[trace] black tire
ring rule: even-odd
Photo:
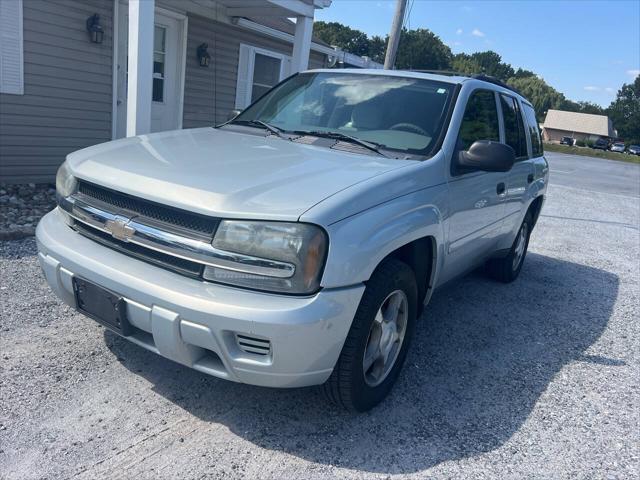
[[[533,217],[530,211],[526,215],[510,250],[506,257],[490,260],[487,264],[487,271],[490,277],[498,281],[505,283],[513,282],[518,276],[521,270],[527,253],[530,236],[533,226]],[[517,262],[519,242],[524,231],[524,248]]]
[[[368,282],[340,356],[330,377],[322,387],[325,396],[333,403],[349,411],[364,412],[374,407],[385,398],[393,386],[403,365],[415,329],[417,306],[417,287],[414,273],[408,265],[396,259],[386,259],[376,270]],[[388,297],[399,289],[406,295],[408,311],[404,336],[393,365],[379,385],[372,386],[367,383],[363,364],[365,351],[376,314]]]

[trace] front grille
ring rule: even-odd
[[[109,234],[93,228],[80,222],[75,222],[73,228],[81,234],[103,245],[125,254],[175,272],[192,277],[200,277],[203,266],[197,263],[150,249],[131,243],[121,241],[114,238]]]
[[[79,181],[78,189],[79,193],[129,214],[134,214],[146,217],[169,225],[196,232],[212,237],[219,222],[217,218],[199,214],[160,204],[119,192],[84,181]]]
[[[236,333],[236,341],[239,348],[243,351],[247,353],[263,356],[269,355],[271,348],[270,340],[262,338],[248,335],[244,334]]]

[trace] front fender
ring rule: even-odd
[[[443,256],[441,251],[443,243],[443,206],[446,205],[447,191],[446,185],[439,185],[411,193],[386,202],[330,225],[327,229],[330,237],[330,245],[324,275],[321,283],[323,287],[332,288],[356,284],[368,280],[375,269],[385,257],[395,250],[419,238],[432,237],[436,245],[436,276]]]

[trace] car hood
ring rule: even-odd
[[[222,129],[200,128],[157,133],[113,141],[83,149],[68,156],[69,169],[76,177],[125,193],[196,212],[220,217],[284,220],[297,220],[305,211],[333,194],[370,178],[416,162],[362,154],[356,154],[296,143],[271,136],[255,135]]]

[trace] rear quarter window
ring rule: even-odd
[[[539,127],[537,121],[534,109],[528,104],[522,103],[524,111],[528,129],[530,133],[532,148],[532,157],[539,157],[543,155],[543,150]]]

